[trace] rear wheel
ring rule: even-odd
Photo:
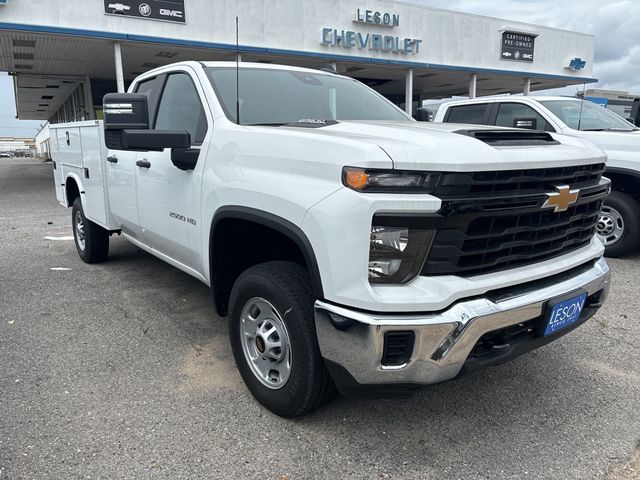
[[[230,317],[229,331],[231,345],[236,363],[246,385],[256,399],[264,406],[278,415],[285,417],[295,417],[311,412],[330,400],[334,392],[334,387],[320,354],[313,315],[314,298],[308,274],[302,267],[292,262],[274,261],[251,267],[238,278],[232,290],[229,307]]]
[[[605,255],[612,257],[618,257],[630,253],[640,246],[640,205],[633,197],[621,192],[613,191],[605,202],[599,217],[597,225],[596,233],[605,246]]]
[[[109,235],[107,230],[91,221],[85,217],[80,197],[74,200],[72,211],[72,223],[75,243],[77,251],[82,260],[88,263],[96,263],[104,261],[107,258],[109,249]]]

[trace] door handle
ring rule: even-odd
[[[115,156],[108,156],[107,159],[108,162],[112,163],[116,163],[118,162],[118,158]]]
[[[139,167],[144,168],[150,168],[151,165],[149,161],[145,159],[141,160],[136,161],[136,165]]]

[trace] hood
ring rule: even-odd
[[[370,122],[342,121],[335,124],[317,128],[305,128],[289,126],[279,127],[281,129],[303,130],[309,135],[335,137],[376,145],[385,151],[392,161],[395,169],[447,171],[480,171],[528,168],[543,168],[552,166],[568,166],[589,163],[596,163],[605,161],[603,152],[592,144],[579,138],[552,134],[557,143],[546,145],[505,146],[495,147],[475,138],[453,132],[463,130],[496,130],[496,127],[454,124],[438,124],[422,122]]]
[[[576,129],[574,135],[589,140],[597,145],[606,152],[609,148],[610,150],[623,151],[628,150],[631,151],[640,152],[640,130],[636,130],[627,132],[607,131],[577,131]]]
[[[608,168],[618,168],[636,171],[640,170],[640,130],[636,130],[629,132],[601,131],[581,131],[573,130],[571,134],[591,142],[603,150],[608,157],[607,164]]]

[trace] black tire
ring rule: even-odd
[[[258,402],[277,415],[289,418],[303,415],[313,411],[329,401],[334,396],[335,388],[320,353],[316,334],[313,307],[315,299],[307,271],[299,265],[292,262],[274,261],[251,267],[239,276],[231,292],[229,308],[229,336],[236,364],[247,387]],[[257,298],[264,299],[276,310],[285,326],[290,348],[290,373],[285,383],[277,389],[266,387],[255,373],[245,354],[242,343],[246,337],[242,330],[245,326],[241,319],[242,310]],[[256,342],[257,337],[246,342]],[[247,321],[247,328],[252,327]]]
[[[640,246],[640,204],[634,198],[627,194],[617,191],[612,191],[606,201],[599,219],[597,232],[599,237],[605,244],[605,255],[609,257],[620,257],[633,252]],[[623,226],[622,231],[614,241],[615,235],[606,235],[614,223],[620,218]]]
[[[91,221],[85,217],[80,197],[74,200],[72,211],[72,227],[74,235],[75,246],[80,257],[85,263],[99,263],[107,259],[109,248],[109,234],[107,230]],[[83,234],[79,231],[78,222],[82,220],[82,231],[84,234],[84,245],[80,236]]]

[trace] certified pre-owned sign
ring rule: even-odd
[[[522,33],[510,31],[502,31],[501,54],[501,59],[524,62],[533,62],[534,58],[534,45],[536,34]]]
[[[185,23],[185,11],[184,0],[104,0],[105,13],[109,14],[126,16],[156,20],[161,20],[174,22]]]

